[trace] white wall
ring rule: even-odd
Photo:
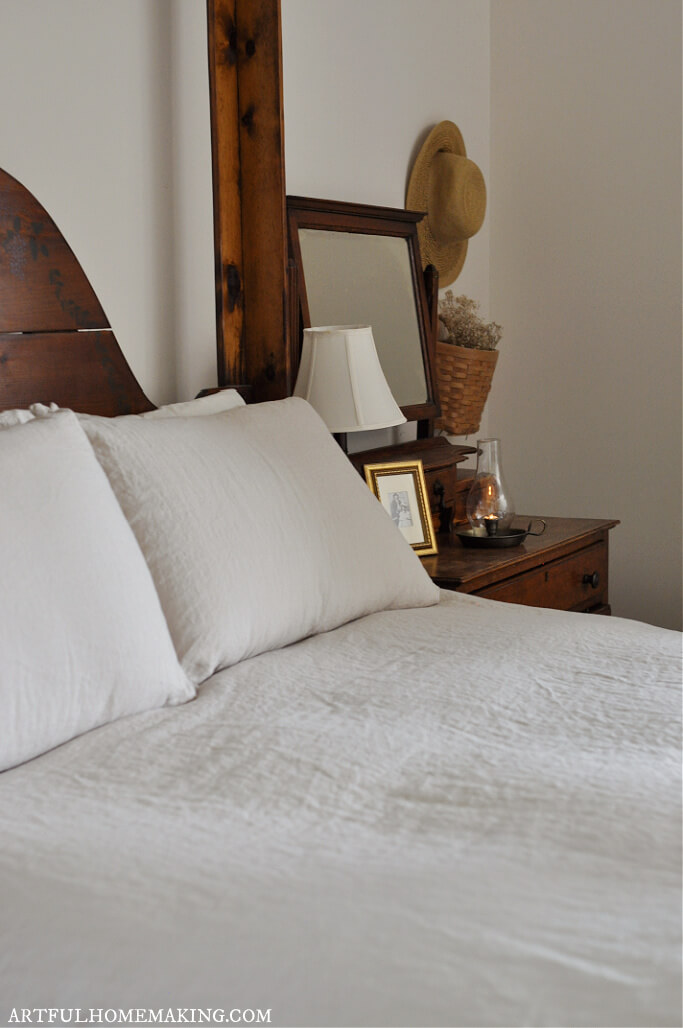
[[[620,518],[622,523],[611,535],[611,594],[615,614],[680,628],[681,608],[681,6],[679,0],[577,0],[549,3],[545,0],[491,0],[492,127],[491,194],[491,306],[505,329],[489,404],[489,429],[502,439],[505,468],[519,510],[542,514]]]
[[[131,367],[152,400],[158,403],[190,395],[216,380],[210,152],[205,4],[196,0],[0,0],[0,86],[4,99],[0,107],[0,166],[25,184],[52,215],[76,254],[93,285]]]
[[[174,293],[171,301],[174,312],[176,367],[176,394],[179,399],[190,399],[202,389],[216,384],[217,376],[212,184],[206,0],[172,0],[173,167],[174,171]]]
[[[286,175],[287,192],[291,194],[403,208],[408,175],[416,155],[429,130],[444,118],[460,126],[468,152],[489,179],[490,99],[489,72],[489,5],[487,0],[317,0],[282,0]],[[467,261],[456,287],[481,301],[483,313],[489,310],[489,220],[469,245]],[[383,433],[360,434],[350,441],[352,450],[389,442]],[[410,427],[393,434],[398,438],[410,436]]]
[[[153,402],[187,398],[216,380],[211,171],[205,1],[195,0],[0,0],[0,37],[3,41],[0,86],[8,100],[0,106],[0,165],[25,183],[52,214],[89,276],[131,367]],[[446,116],[460,124],[470,153],[488,176],[489,146],[489,4],[480,0],[431,0],[427,8],[411,0],[282,0],[288,191],[402,208],[408,169],[428,129]],[[470,247],[468,263],[459,283],[488,306],[488,228],[486,224]]]
[[[408,169],[428,129],[444,117],[456,121],[489,186],[489,211],[456,287],[480,300],[484,314],[504,324],[501,354],[483,427],[499,435],[518,508],[560,515],[617,516],[623,523],[612,535],[614,611],[663,624],[680,624],[681,408],[681,33],[679,0],[305,0],[282,0],[288,192],[402,207]],[[154,402],[188,397],[215,381],[215,329],[205,2],[191,0],[1,0],[0,165],[25,183],[54,216],[92,281],[133,370]]]

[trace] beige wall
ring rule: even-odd
[[[681,608],[681,4],[676,0],[575,0],[550,4],[544,0],[491,0],[492,127],[491,190],[491,305],[505,332],[489,405],[489,430],[502,438],[506,472],[519,509],[533,513],[620,518],[623,524],[612,533],[611,592],[615,614],[680,628]]]
[[[489,38],[489,3],[483,0],[319,0],[282,0],[286,169],[287,193],[404,208],[407,176],[420,144],[434,124],[448,117],[460,126],[470,155],[478,162],[488,180],[490,139]],[[488,223],[471,244],[467,263],[459,282],[488,304],[489,263]]]
[[[443,118],[455,121],[462,131],[469,155],[479,164],[488,180],[490,142],[489,3],[483,0],[282,0],[286,171],[287,193],[404,208],[407,177],[415,156],[428,131]],[[487,313],[489,286],[489,221],[470,244],[467,262],[457,287],[477,298]],[[410,435],[415,426],[388,433],[359,434],[349,441],[351,449],[360,449]]]
[[[0,37],[2,41],[0,125],[0,165],[28,186],[56,220],[89,276],[132,368],[150,397],[157,402],[193,395],[201,386],[216,383],[210,152],[205,3],[197,0],[0,0]]]
[[[680,624],[681,366],[681,26],[678,0],[282,0],[288,191],[402,207],[406,176],[417,146],[431,125],[446,117],[457,122],[489,185],[489,211],[483,231],[475,238],[457,288],[481,300],[483,312],[505,326],[501,354],[483,427],[502,436],[506,469],[519,509],[562,515],[617,516],[623,522],[613,535],[613,588],[615,612],[664,624]],[[91,279],[136,375],[155,402],[187,397],[216,379],[205,0],[1,0],[0,165],[29,185],[57,220]]]
[[[155,398],[169,397],[175,386],[174,353],[162,353],[162,339],[173,330],[165,301],[173,271],[170,260],[171,226],[166,216],[171,190],[168,27],[155,0],[118,0],[117,4],[88,0],[55,3],[50,0],[3,0],[0,10],[3,59],[0,73],[4,100],[0,107],[0,165],[31,189],[57,222],[85,269],[139,379]]]
[[[205,0],[171,0],[172,28],[173,144],[174,200],[172,211],[174,222],[174,292],[171,300],[175,318],[176,393],[179,399],[190,399],[201,389],[216,383],[216,330],[210,122],[208,75],[206,8]],[[160,0],[168,6],[170,0]]]

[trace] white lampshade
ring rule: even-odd
[[[332,433],[343,433],[391,427],[404,423],[406,419],[394,399],[381,367],[370,326],[319,326],[304,329],[303,349],[294,394],[307,400],[321,416]]]

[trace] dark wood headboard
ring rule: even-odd
[[[280,0],[207,0],[208,72],[211,107],[218,364],[218,385],[248,386],[252,400],[279,398],[290,394],[293,383],[288,337],[287,294],[293,275],[287,264],[285,198]],[[56,225],[34,196],[6,172],[0,171],[0,410],[51,401],[82,411],[110,416],[154,409],[126,362],[99,301],[81,267]]]
[[[280,0],[207,0],[209,86],[211,117],[218,370],[218,385],[249,385],[252,400],[273,400],[289,395],[294,385],[289,336],[287,292],[293,289],[287,254],[285,189],[281,19]]]
[[[155,409],[138,383],[124,357],[100,303],[81,266],[54,222],[34,196],[7,172],[0,170],[0,410],[26,406],[34,402],[55,403],[84,412],[109,416]]]
[[[286,249],[280,0],[206,0],[208,27],[208,81],[211,103],[216,261],[216,300],[219,385],[249,386],[252,399],[275,399],[289,394],[292,385],[287,346],[286,297],[288,274]],[[0,170],[0,410],[51,401],[77,410],[111,416],[154,409],[125,360],[101,305],[79,263],[54,222],[35,197],[8,173]]]

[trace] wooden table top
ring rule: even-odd
[[[437,536],[438,554],[422,558],[425,569],[436,582],[446,581],[451,585],[466,585],[477,578],[477,588],[501,577],[501,572],[515,574],[557,558],[589,544],[592,536],[595,540],[602,534],[620,523],[616,520],[561,518],[545,517],[546,529],[541,536],[528,536],[519,546],[504,548],[466,548],[453,532],[450,536]],[[516,515],[513,527],[525,528],[531,520],[538,522],[538,517]],[[540,527],[537,523],[531,526],[533,531]]]

